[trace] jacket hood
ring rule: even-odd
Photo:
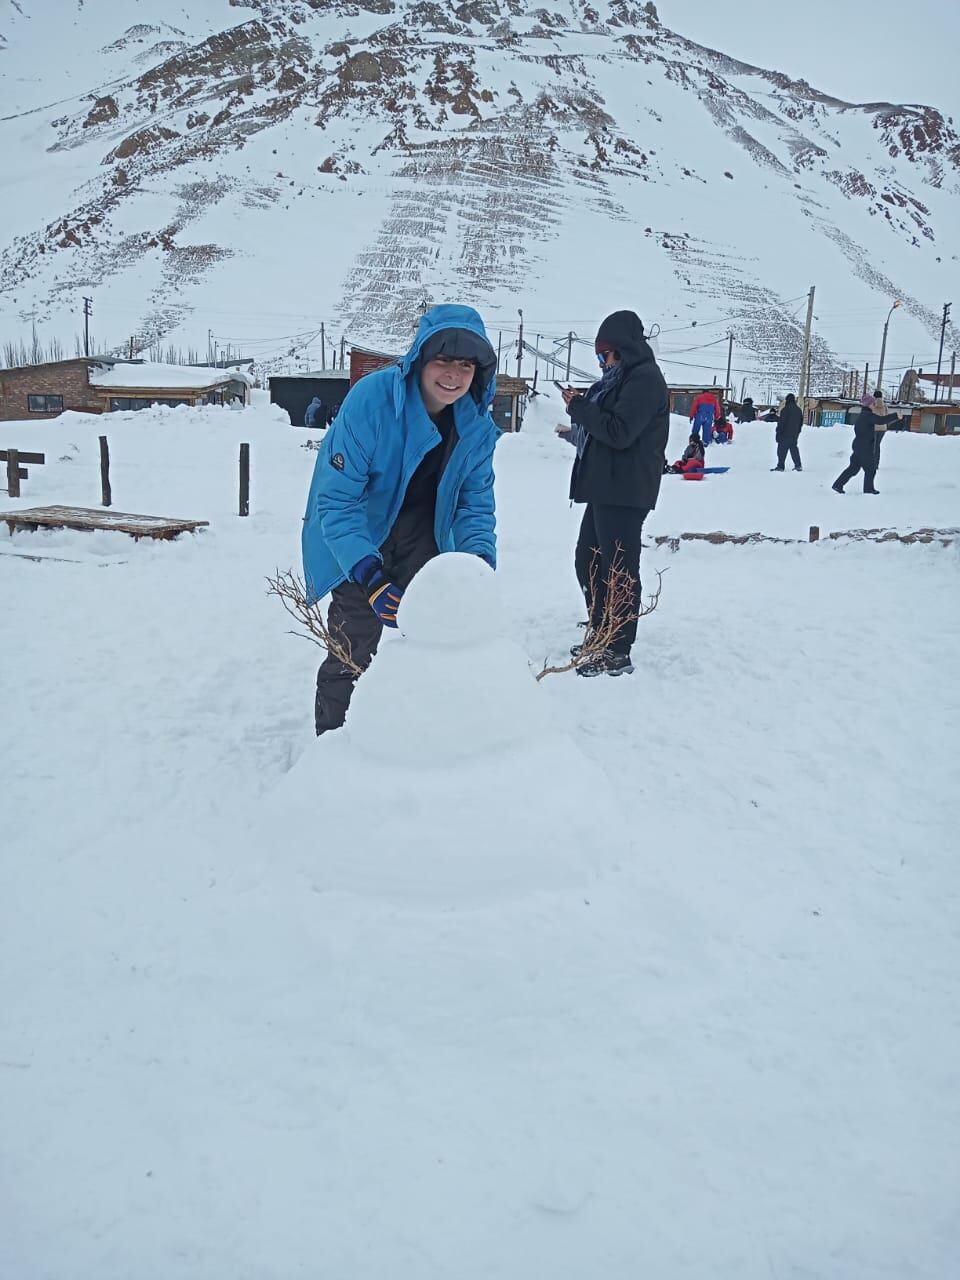
[[[608,346],[619,353],[621,361],[625,366],[633,365],[649,360],[653,360],[653,351],[645,339],[643,325],[639,317],[633,311],[618,311],[608,316],[601,324],[597,334],[596,342]]]
[[[397,409],[401,409],[405,395],[405,380],[417,364],[424,346],[428,340],[445,330],[464,330],[480,339],[489,353],[488,359],[478,366],[478,379],[475,398],[482,412],[486,412],[492,403],[496,387],[496,354],[490,343],[482,320],[478,312],[467,306],[451,304],[440,304],[427,311],[421,319],[411,347],[400,362],[401,377],[397,391]]]

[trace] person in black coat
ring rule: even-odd
[[[756,417],[756,412],[752,397],[746,397],[743,402],[736,416],[736,422],[739,424],[755,421]]]
[[[886,427],[900,421],[897,414],[878,415],[875,408],[884,406],[875,397],[867,395],[861,399],[861,410],[854,424],[854,442],[849,465],[837,478],[831,487],[837,493],[843,493],[845,484],[862,469],[864,473],[863,490],[865,494],[878,495],[879,491],[875,487],[875,477],[879,459],[879,446],[878,441]]]
[[[589,611],[591,628],[602,622],[611,568],[624,570],[631,578],[633,613],[639,613],[641,594],[639,571],[642,523],[657,502],[669,430],[669,400],[665,379],[646,340],[641,319],[632,311],[615,311],[600,326],[594,346],[604,374],[585,394],[568,387],[563,393],[577,454],[571,477],[570,498],[586,505],[575,554],[575,571]],[[607,650],[596,659],[577,668],[579,675],[619,674],[633,672],[629,655],[636,636],[636,617],[622,628]]]
[[[785,460],[789,451],[795,471],[802,471],[802,465],[798,447],[798,441],[803,422],[803,413],[796,401],[794,394],[790,393],[785,396],[784,404],[778,416],[775,437],[777,448],[777,464],[772,470],[781,472],[785,470]]]

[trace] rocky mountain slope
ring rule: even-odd
[[[690,42],[662,24],[653,4],[477,0],[442,5],[423,0],[207,0],[186,12],[148,0],[121,9],[93,0],[61,0],[63,23],[52,33],[41,5],[21,0],[7,9],[0,31],[4,103],[0,142],[23,199],[0,239],[0,306],[6,319],[28,309],[53,325],[92,290],[103,307],[101,325],[122,324],[138,340],[223,330],[226,318],[297,314],[336,321],[354,341],[402,343],[424,299],[458,296],[500,317],[524,306],[544,328],[564,329],[628,301],[667,329],[718,316],[736,334],[739,366],[795,377],[802,334],[796,299],[812,282],[835,289],[836,305],[880,314],[899,296],[917,350],[937,349],[940,298],[959,274],[948,231],[960,191],[960,137],[934,107],[846,103],[811,86]],[[831,386],[852,352],[817,328],[813,380]],[[49,78],[21,90],[12,71],[42,52]]]

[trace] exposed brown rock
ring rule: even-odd
[[[106,123],[119,117],[119,109],[115,98],[109,95],[95,100],[94,104],[83,123],[83,127],[87,128]]]

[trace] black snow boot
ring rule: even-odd
[[[579,676],[590,677],[604,675],[619,676],[623,674],[632,674],[635,670],[628,654],[618,654],[607,648],[596,657],[575,668]]]

